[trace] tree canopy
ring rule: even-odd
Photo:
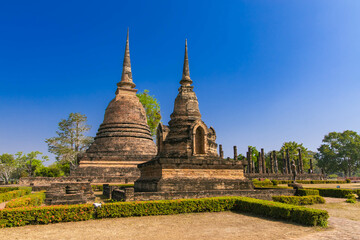
[[[360,165],[360,136],[354,131],[347,130],[343,132],[330,132],[327,136],[326,134],[322,141],[323,143],[318,149],[319,152],[316,154],[317,162],[318,166],[324,169],[328,173],[339,171],[344,172],[345,176],[350,176],[355,171],[359,169]]]
[[[137,96],[142,104],[145,110],[147,118],[147,122],[150,128],[151,134],[153,136],[155,136],[158,125],[161,121],[160,105],[156,98],[153,96],[149,95],[149,91],[145,89],[144,91],[137,94]]]
[[[63,163],[69,163],[71,168],[75,168],[77,163],[76,159],[78,154],[85,151],[93,141],[93,138],[85,135],[85,133],[89,131],[91,127],[87,123],[87,117],[80,113],[70,113],[67,119],[63,119],[59,122],[58,127],[58,131],[56,131],[57,136],[44,140],[48,145],[49,152],[50,152],[56,155],[56,161]]]

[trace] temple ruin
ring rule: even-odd
[[[115,93],[115,97],[109,104],[105,111],[104,119],[98,130],[94,141],[84,154],[78,157],[79,166],[73,174],[77,176],[112,176],[123,177],[125,182],[132,182],[140,176],[136,165],[150,160],[156,155],[157,149],[150,132],[147,122],[146,113],[136,94],[137,92],[132,77],[129,46],[129,31],[127,37],[123,65],[121,80],[117,85],[117,89]]]

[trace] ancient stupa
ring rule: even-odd
[[[156,146],[152,138],[149,127],[147,123],[146,113],[136,94],[137,92],[132,76],[129,47],[129,31],[127,37],[123,65],[121,80],[117,85],[117,89],[115,93],[115,97],[109,104],[105,111],[104,119],[98,130],[94,141],[84,154],[78,157],[79,165],[75,174],[82,176],[123,176],[128,182],[132,182],[139,177],[139,172],[136,165],[150,160],[156,155],[157,151]]]
[[[202,121],[197,97],[193,90],[192,81],[190,77],[187,44],[185,41],[185,53],[182,78],[180,84],[179,92],[175,100],[174,109],[168,126],[160,124],[157,131],[157,140],[158,154],[153,160],[138,165],[141,175],[139,179],[135,182],[135,192],[192,192],[220,190],[232,190],[251,189],[252,185],[249,180],[244,177],[243,169],[243,165],[241,161],[231,161],[220,158],[217,153],[216,134],[214,128],[208,128],[206,124]]]

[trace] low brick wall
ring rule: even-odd
[[[293,179],[293,175],[291,174],[284,174],[266,173],[245,173],[245,176],[250,179],[257,179],[261,178],[262,179],[279,180],[291,180]],[[322,174],[298,174],[296,177],[297,180],[326,180],[326,177]]]
[[[268,200],[272,200],[272,196],[279,195],[294,196],[296,191],[297,190],[291,189],[266,189],[244,190],[215,190],[195,192],[196,191],[180,192],[134,192],[134,188],[129,188],[117,189],[113,190],[112,198],[117,201],[138,201],[161,200],[186,199],[193,198],[205,198],[209,197],[232,196],[241,196],[254,198]]]
[[[52,183],[57,183],[78,182],[89,182],[92,184],[116,183],[119,184],[133,184],[136,179],[136,178],[114,177],[103,177],[93,176],[95,177],[90,176],[84,177],[74,176],[70,176],[68,177],[24,177],[19,179],[19,184],[22,185],[28,185],[33,184],[34,186],[38,185],[42,186],[46,185],[50,185]]]

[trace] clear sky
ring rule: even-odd
[[[360,1],[334,0],[279,0],[189,1],[19,1],[1,1],[0,8],[0,153],[38,150],[48,154],[45,139],[54,136],[59,121],[71,112],[80,112],[88,116],[88,121],[92,128],[90,135],[94,136],[103,119],[105,108],[114,95],[116,88],[116,83],[120,80],[127,28],[130,27],[130,49],[133,79],[140,91],[147,89],[159,100],[164,124],[169,121],[182,72],[184,40],[188,38],[190,73],[198,98],[203,121],[216,129],[217,143],[223,144],[225,156],[232,156],[232,146],[237,145],[240,153],[245,153],[249,144],[268,151],[279,149],[284,141],[298,141],[311,150],[316,150],[325,134],[331,131],[359,130],[360,108]]]

